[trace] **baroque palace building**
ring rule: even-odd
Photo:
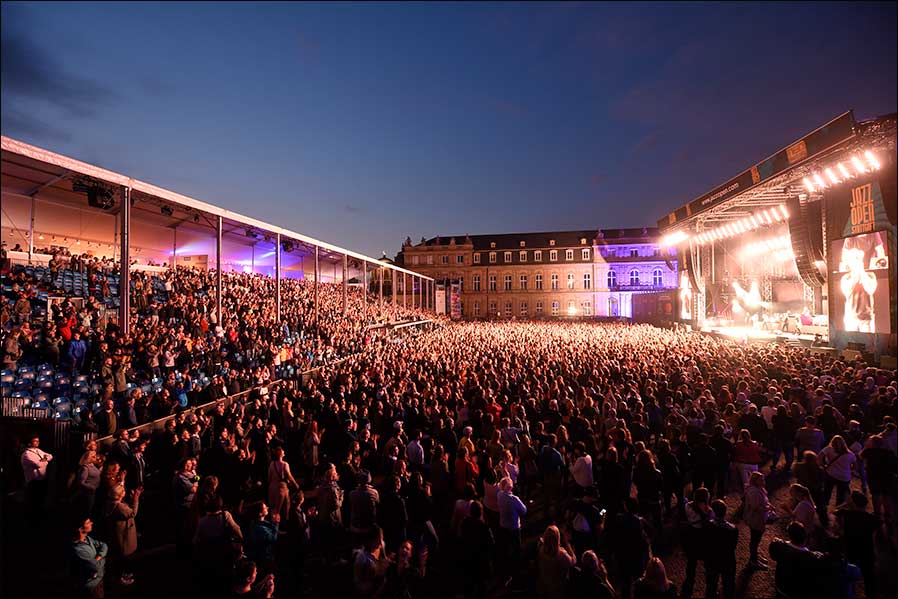
[[[592,230],[445,237],[440,236],[414,244],[407,238],[395,260],[398,264],[447,284],[455,280],[459,284],[462,313],[465,318],[540,318],[588,316],[634,317],[634,295],[666,293],[666,297],[675,296],[678,280],[675,248],[661,250],[657,228]]]

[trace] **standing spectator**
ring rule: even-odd
[[[797,431],[797,424],[784,405],[780,405],[776,410],[776,414],[773,415],[772,420],[771,440],[773,452],[771,472],[774,472],[778,466],[780,455],[782,454],[785,460],[784,470],[788,473],[791,469],[794,458],[795,446],[795,439]]]
[[[836,517],[841,525],[845,556],[848,561],[858,566],[863,576],[865,593],[869,597],[876,597],[878,592],[878,583],[875,565],[875,551],[874,536],[880,526],[880,520],[877,516],[866,511],[868,501],[867,496],[860,492],[854,491],[850,494],[848,501],[835,512]]]
[[[537,590],[538,596],[544,599],[562,599],[570,570],[574,565],[576,561],[569,545],[562,546],[561,534],[557,526],[551,524],[544,532],[539,543],[537,559]]]
[[[839,435],[834,435],[827,447],[820,451],[819,456],[825,476],[822,506],[818,506],[822,525],[826,526],[828,522],[828,506],[834,487],[836,491],[836,504],[841,505],[845,500],[849,492],[852,474],[857,460],[856,455],[849,450],[843,438]]]
[[[462,553],[461,571],[464,575],[464,592],[466,599],[479,599],[486,597],[487,587],[492,571],[495,544],[493,534],[488,525],[482,519],[482,508],[480,502],[474,500],[469,507],[469,514],[461,523],[461,544],[465,549]]]
[[[39,448],[40,440],[39,436],[33,435],[29,440],[29,445],[22,454],[21,459],[26,485],[25,493],[26,509],[26,515],[31,522],[35,523],[43,510],[46,502],[48,488],[47,471],[49,463],[53,460],[53,456]]]
[[[73,498],[73,508],[79,518],[86,518],[92,513],[97,490],[100,484],[101,474],[99,467],[102,463],[96,450],[88,449],[81,457],[75,479],[75,488]]]
[[[508,574],[513,567],[519,563],[522,539],[521,538],[521,518],[527,514],[527,508],[524,504],[512,491],[512,481],[506,477],[499,482],[498,501],[499,515],[500,549],[504,569]]]
[[[278,515],[280,520],[286,521],[290,512],[290,489],[298,489],[299,485],[291,473],[289,464],[284,460],[285,450],[281,445],[272,450],[273,459],[268,470],[268,501],[271,506],[272,513]],[[261,565],[258,559],[257,564]]]
[[[751,433],[746,429],[741,429],[739,435],[739,441],[734,444],[734,464],[740,476],[740,488],[743,492],[748,483],[751,474],[758,471],[758,467],[762,460],[760,444],[752,439]]]
[[[682,541],[687,560],[686,575],[683,585],[682,592],[684,597],[691,597],[694,585],[698,562],[704,559],[708,549],[706,541],[709,524],[713,516],[710,504],[710,493],[708,489],[702,487],[695,490],[693,494],[693,500],[687,503],[685,507],[686,521],[682,533]]]
[[[758,548],[766,527],[767,521],[772,511],[765,486],[765,479],[763,474],[759,472],[752,472],[745,490],[743,514],[743,518],[750,531],[749,555],[749,567],[756,570],[764,570],[768,568],[767,562],[758,556]]]
[[[264,502],[260,502],[251,507],[251,521],[248,525],[244,539],[244,548],[246,557],[254,561],[263,574],[273,573],[275,568],[275,550],[278,538],[280,519],[280,513],[271,513],[269,519],[269,508]]]
[[[898,456],[887,447],[884,438],[880,435],[872,435],[868,441],[868,446],[862,450],[861,457],[865,463],[865,467],[869,488],[873,501],[873,513],[880,517],[886,528],[888,535],[891,536],[895,520],[895,500],[898,493]]]
[[[199,521],[192,540],[194,551],[194,559],[199,575],[195,581],[199,584],[199,588],[214,594],[226,588],[231,571],[240,555],[240,547],[244,540],[242,531],[229,512],[225,510],[220,496],[215,495],[208,503],[205,514]]]
[[[586,451],[585,445],[581,442],[574,443],[574,462],[570,467],[571,474],[574,481],[582,490],[584,490],[593,486],[593,465],[591,456]]]
[[[572,598],[589,597],[596,599],[614,599],[615,595],[614,589],[609,580],[607,571],[604,565],[591,549],[582,554],[579,567],[574,569],[568,589],[567,596]]]
[[[789,489],[790,496],[793,506],[790,511],[792,520],[800,522],[803,526],[806,532],[808,538],[812,538],[819,527],[818,520],[817,509],[810,492],[806,487],[797,483],[793,483]]]
[[[659,558],[653,557],[648,563],[645,569],[643,576],[636,581],[634,596],[640,599],[676,599],[677,595],[675,586],[667,577],[665,567]]]
[[[802,525],[798,522],[793,522],[787,527],[788,541],[774,539],[770,544],[769,550],[771,558],[776,561],[775,583],[778,595],[799,599],[809,599],[820,596],[821,586],[818,579],[821,573],[821,554],[810,551],[806,546],[806,534]]]
[[[81,338],[81,334],[78,330],[72,332],[72,337],[67,350],[67,358],[70,369],[73,375],[79,374],[83,370],[85,357],[87,353],[87,344]]]
[[[107,522],[107,530],[110,534],[112,554],[114,559],[112,561],[120,575],[120,583],[126,586],[134,583],[130,562],[130,558],[137,549],[138,535],[135,522],[139,506],[139,500],[142,490],[136,489],[130,493],[131,497],[129,504],[123,501],[126,493],[124,486],[118,485],[112,489],[108,498],[103,512]]]
[[[80,519],[72,545],[72,569],[77,597],[96,599],[101,599],[105,596],[104,589],[104,579],[108,546],[104,543],[89,536],[93,529],[93,522],[88,518]]]
[[[723,592],[722,599],[734,599],[735,595],[736,569],[736,550],[738,542],[738,528],[725,520],[727,508],[724,501],[717,499],[712,502],[711,506],[714,516],[708,523],[707,532],[708,551],[706,562],[706,597],[711,598],[718,596],[718,582],[722,581]]]
[[[824,446],[825,442],[824,433],[816,425],[816,419],[812,416],[806,416],[805,423],[796,433],[796,447],[798,452],[803,455],[805,451],[813,451],[815,454],[820,452]]]

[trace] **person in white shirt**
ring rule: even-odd
[[[29,439],[29,445],[23,453],[21,459],[26,486],[26,514],[29,520],[33,522],[38,518],[43,507],[46,498],[48,485],[47,480],[47,467],[54,457],[39,448],[40,440],[39,436],[35,435]]]
[[[593,476],[592,459],[585,449],[585,445],[581,442],[577,442],[574,446],[575,462],[569,467],[573,478],[577,485],[584,489],[588,488],[593,486]]]
[[[835,488],[837,505],[843,504],[848,496],[853,470],[857,461],[856,455],[850,451],[842,436],[836,434],[827,446],[822,449],[818,455],[825,474],[824,487],[824,494],[821,509],[828,505],[833,489]],[[821,524],[827,524],[824,511],[820,514]]]

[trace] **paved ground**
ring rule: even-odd
[[[17,494],[6,494],[2,508],[2,577],[0,581],[0,594],[4,597],[69,597],[65,576],[69,543],[57,517],[52,513],[35,529],[29,528],[21,518],[21,500]],[[189,565],[178,560],[166,527],[151,524],[165,520],[165,515],[153,509],[152,492],[144,496],[138,528],[141,532],[140,549],[135,563],[136,585],[120,589],[113,579],[107,582],[107,597],[187,597],[194,596]],[[278,597],[340,597],[350,595],[351,571],[348,566],[311,559],[306,564],[303,580],[298,580],[295,571],[285,568],[278,575]],[[774,597],[774,562],[769,571],[744,571],[748,553],[748,531],[740,524],[740,539],[737,556],[740,573],[737,581],[739,597]],[[437,554],[431,562],[429,577],[431,584],[420,596],[460,597],[461,574],[443,557]],[[892,576],[898,565],[894,551],[881,547],[878,554],[884,598],[898,596],[898,577]],[[548,522],[543,509],[544,502],[538,495],[527,522],[524,558],[534,555],[535,539]],[[492,597],[532,597],[534,586],[532,575],[521,575],[506,587],[496,581],[491,592]],[[662,555],[671,579],[680,586],[684,578],[685,560],[678,549],[669,555]],[[773,503],[779,505],[785,502],[785,480],[770,476],[769,483]],[[761,545],[761,555],[765,557],[769,541],[782,534],[783,523],[769,526]],[[703,597],[705,588],[703,567],[699,565],[694,597]],[[669,524],[663,536],[672,543],[676,528]],[[732,494],[728,499],[731,514],[736,508],[740,498]],[[858,597],[864,596],[862,582],[858,586]]]

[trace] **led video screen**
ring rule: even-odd
[[[832,241],[830,259],[834,269],[830,283],[830,302],[832,309],[834,327],[847,332],[870,333],[891,333],[890,299],[890,257],[888,253],[887,232],[877,231],[870,233],[839,239]]]

